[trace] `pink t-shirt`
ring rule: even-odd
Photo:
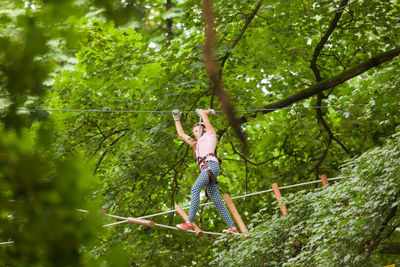
[[[200,137],[197,141],[195,152],[196,153],[196,157],[203,157],[207,154],[211,153],[215,153],[216,143],[217,140],[215,132],[205,132],[203,136]],[[209,156],[206,161],[214,161],[218,162],[218,159],[214,156]]]

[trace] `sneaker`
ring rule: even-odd
[[[176,225],[176,227],[182,230],[192,230],[195,228],[189,224],[190,223],[185,222],[184,223]]]
[[[235,228],[228,228],[230,229],[226,229],[221,232],[225,233],[230,233],[239,234],[238,230]]]

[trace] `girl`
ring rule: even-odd
[[[228,211],[224,205],[221,198],[216,181],[216,179],[220,172],[220,167],[215,152],[217,138],[216,137],[216,133],[209,120],[208,115],[214,110],[196,110],[196,111],[204,123],[197,123],[193,126],[192,131],[197,141],[185,134],[180,121],[181,112],[173,111],[173,116],[177,132],[180,138],[190,145],[194,150],[201,172],[191,189],[191,195],[190,210],[188,220],[176,226],[183,230],[194,230],[193,224],[200,201],[200,193],[202,189],[206,187],[206,193],[210,196],[216,207],[219,213],[229,228],[222,232],[234,233],[238,233],[234,223]]]

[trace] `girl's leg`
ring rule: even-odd
[[[228,226],[233,228],[236,226],[235,225],[231,217],[229,212],[223,203],[220,195],[219,192],[217,184],[213,182],[209,184],[208,189],[208,193],[210,196],[219,213],[225,222]],[[220,167],[218,163],[216,162],[210,162],[209,161],[208,166],[210,168],[216,178],[219,175],[220,171]]]
[[[188,220],[190,222],[194,222],[194,219],[196,215],[200,202],[200,194],[202,189],[207,186],[209,178],[208,177],[207,172],[203,170],[200,174],[198,178],[192,187],[191,192],[191,198],[189,215]]]
[[[235,225],[227,209],[223,203],[220,195],[219,192],[217,184],[214,182],[208,186],[208,192],[218,211],[221,216],[227,225],[231,228],[235,228]]]

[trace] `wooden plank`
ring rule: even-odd
[[[322,183],[322,184],[324,187],[328,187],[328,183],[327,176],[324,174],[320,176]]]
[[[151,227],[153,227],[155,223],[152,221],[147,220],[143,219],[136,218],[130,217],[128,217],[128,222],[135,224],[143,225]]]
[[[223,196],[225,201],[226,202],[228,207],[232,214],[232,215],[237,223],[242,233],[246,233],[244,235],[245,237],[249,237],[248,231],[244,223],[241,218],[241,217],[232,201],[232,200],[228,194],[224,194]]]
[[[272,186],[272,188],[273,190],[278,203],[280,206],[281,212],[283,216],[287,215],[287,211],[285,206],[286,205],[282,204],[282,197],[278,186],[277,183],[273,183]]]
[[[188,220],[188,216],[184,210],[178,205],[175,205],[175,210],[180,214],[182,218],[186,221]],[[197,236],[200,237],[204,234],[203,233],[199,227],[193,222],[194,230],[195,231]]]

